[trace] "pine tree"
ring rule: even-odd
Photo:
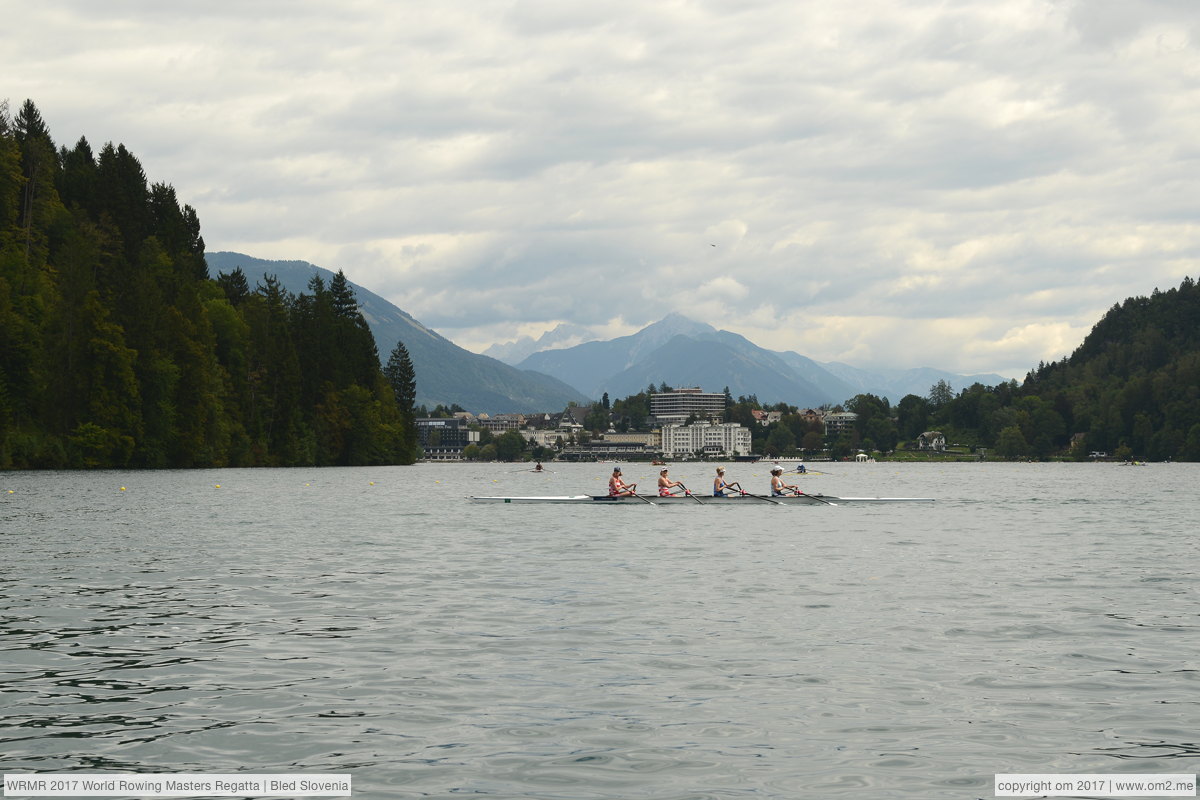
[[[400,423],[402,427],[402,444],[406,457],[416,460],[417,452],[417,434],[415,424],[415,407],[416,387],[415,370],[408,352],[402,341],[398,341],[390,355],[387,364],[384,368],[383,373],[393,393],[400,415]]]
[[[81,209],[91,216],[95,216],[97,203],[97,169],[94,155],[89,142],[82,136],[73,149],[62,148],[59,157],[62,166],[58,188],[63,204],[69,208]]]
[[[402,413],[410,418],[413,413],[415,402],[415,371],[409,354],[403,342],[399,341],[391,353],[387,364],[384,369],[384,374],[393,391],[398,406]]]
[[[222,289],[230,304],[236,307],[241,305],[250,295],[248,283],[244,272],[239,265],[232,273],[218,273],[217,282]]]
[[[24,182],[20,205],[20,220],[23,231],[24,257],[26,265],[38,266],[45,262],[47,251],[47,232],[52,211],[58,204],[58,196],[54,186],[58,165],[54,144],[39,111],[31,100],[26,100],[14,121],[13,128],[21,154],[21,165]]]

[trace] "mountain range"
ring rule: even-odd
[[[456,404],[476,413],[555,411],[573,401],[584,405],[606,393],[612,398],[626,397],[663,382],[676,387],[694,386],[716,392],[728,387],[733,396],[754,395],[764,404],[783,402],[806,407],[841,403],[857,394],[871,393],[895,403],[908,394],[926,396],[931,386],[943,379],[957,391],[975,383],[995,385],[1008,380],[996,374],[961,375],[930,368],[899,370],[866,370],[835,362],[820,363],[792,351],[775,352],[759,347],[744,337],[674,313],[631,335],[603,341],[581,341],[592,336],[585,327],[563,324],[536,340],[528,336],[486,351],[504,359],[469,352],[431,330],[392,303],[350,281],[363,314],[375,338],[381,359],[385,362],[398,340],[405,342],[417,375],[417,404],[429,406]],[[233,252],[212,252],[205,254],[211,275],[241,267],[252,287],[270,273],[293,294],[307,293],[309,280],[316,274],[328,284],[335,273],[304,261],[271,261]]]
[[[468,351],[436,333],[390,302],[351,281],[359,307],[374,336],[381,359],[385,363],[398,341],[402,341],[410,355],[416,375],[416,403],[429,407],[456,404],[476,413],[530,412],[563,409],[569,402],[588,403],[588,398],[573,388],[550,376],[518,368],[494,359]],[[308,283],[314,275],[320,276],[328,286],[335,273],[304,261],[269,261],[233,252],[208,252],[205,257],[213,278],[219,272],[230,273],[240,266],[252,288],[267,275],[274,275],[283,287],[293,294],[308,293]]]
[[[632,335],[533,353],[516,366],[552,375],[589,396],[624,397],[663,382],[676,387],[697,386],[708,391],[720,391],[727,386],[733,396],[754,395],[765,404],[781,402],[804,406],[841,403],[857,394],[870,393],[897,402],[907,394],[928,395],[930,387],[943,379],[957,390],[974,384],[995,385],[1008,380],[996,374],[961,375],[930,368],[883,370],[865,370],[836,362],[820,363],[792,351],[775,352],[760,347],[741,336],[674,313]]]
[[[597,339],[588,328],[568,323],[561,323],[536,339],[529,336],[523,336],[512,342],[497,343],[484,350],[482,354],[514,366],[535,352],[552,349],[561,349]]]

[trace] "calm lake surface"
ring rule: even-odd
[[[398,468],[0,474],[0,766],[5,771],[350,772],[356,797],[625,798],[991,798],[994,773],[1200,772],[1199,465],[1032,464],[810,465],[834,474],[797,477],[806,490],[828,494],[935,497],[936,504],[789,507],[477,505],[466,494],[602,494],[610,465],[553,465],[550,475],[517,471],[517,465],[421,465]],[[678,464],[671,474],[697,490],[710,485],[713,464]],[[728,477],[763,492],[769,479],[762,465],[730,465]],[[625,477],[651,487],[656,468],[627,464]]]

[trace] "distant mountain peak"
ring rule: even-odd
[[[694,320],[678,312],[671,312],[656,322],[650,324],[632,336],[639,336],[645,334],[653,334],[662,335],[668,333],[672,335],[696,335],[708,333],[715,333],[716,329],[705,323]]]
[[[837,364],[823,365],[797,353],[768,351],[740,335],[692,319],[678,312],[674,312],[630,335],[532,354],[518,366],[551,375],[593,397],[606,393],[618,397],[636,393],[648,385],[663,383],[700,387],[713,392],[728,386],[734,396],[755,394],[762,402],[780,402],[813,407],[828,403],[841,403],[860,393],[871,393],[897,402],[908,392],[923,395],[939,377],[968,383],[996,376],[963,376],[919,370],[870,371]]]
[[[590,328],[571,323],[559,323],[555,328],[544,333],[536,339],[530,336],[522,336],[513,341],[494,344],[483,351],[483,355],[497,359],[513,366],[534,353],[546,350],[569,347],[598,339]]]

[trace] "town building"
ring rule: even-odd
[[[661,429],[662,441],[661,448],[664,456],[670,458],[685,456],[703,456],[708,457],[749,455],[751,449],[751,431],[736,423],[715,423],[707,422],[688,425],[666,424]]]
[[[525,426],[525,417],[521,414],[499,414],[491,416],[484,414],[480,414],[476,421],[479,426],[495,433],[501,433],[507,430],[514,429],[519,429]]]
[[[479,442],[480,432],[469,427],[473,421],[457,418],[419,418],[415,420],[419,443],[424,452],[424,458],[428,460],[461,460],[463,450],[470,444]]]
[[[823,415],[820,411],[810,408],[809,408],[799,412],[799,414],[805,423],[811,427],[823,424]]]
[[[857,420],[858,414],[851,412],[838,412],[824,415],[825,436],[836,436],[845,433],[851,433]]]
[[[773,423],[781,421],[782,413],[778,411],[767,411],[752,409],[750,413],[760,426],[766,427]]]
[[[605,460],[618,459],[622,460],[643,458],[648,452],[645,444],[640,442],[618,441],[610,441],[603,439],[595,439],[585,443],[569,445],[562,450],[561,457],[570,460]]]
[[[650,395],[650,415],[661,423],[683,422],[695,415],[697,419],[718,420],[723,418],[726,405],[726,396],[721,393],[705,393],[699,388],[683,388],[665,393],[655,393]]]
[[[624,443],[625,444],[640,445],[648,450],[657,451],[661,444],[661,435],[659,431],[643,432],[618,432],[610,430],[602,435],[603,441],[610,444]]]
[[[566,432],[555,429],[537,429],[525,428],[521,433],[531,445],[557,449],[567,444],[572,432]]]

